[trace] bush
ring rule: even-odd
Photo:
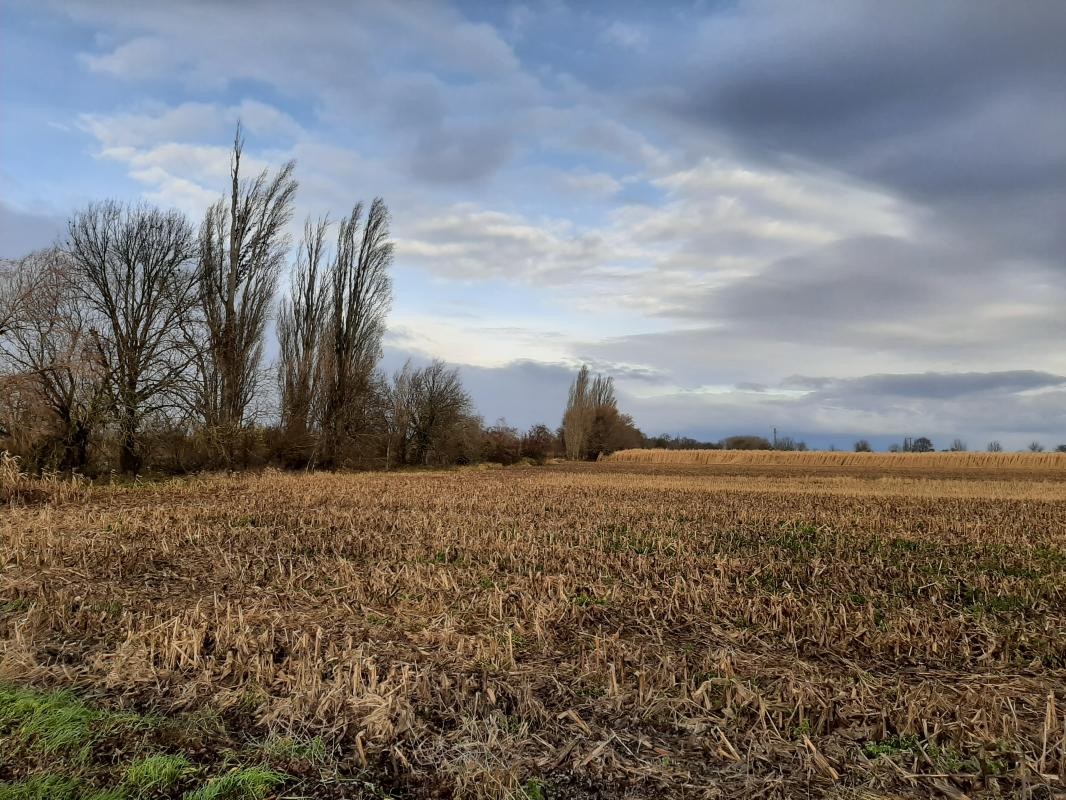
[[[486,461],[508,465],[516,463],[520,458],[522,447],[522,441],[516,429],[507,425],[505,420],[499,419],[495,425],[485,430],[483,439],[482,456]]]
[[[545,424],[538,424],[531,427],[521,439],[521,452],[523,456],[541,464],[545,463],[548,459],[554,457],[557,449],[555,436]]]
[[[738,435],[729,437],[722,441],[722,445],[723,449],[732,450],[773,450],[771,442],[764,437],[753,435]]]

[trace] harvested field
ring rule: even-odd
[[[626,457],[595,465],[378,474],[268,474],[53,492],[0,510],[0,733],[6,741],[0,797],[25,797],[44,781],[67,781],[73,798],[108,789],[113,797],[835,797],[1053,797],[1066,779],[1066,485],[1045,469],[1008,480],[950,479],[929,467],[921,477],[808,473],[802,462],[776,476],[717,474],[713,465],[670,472]],[[204,793],[235,774],[254,787],[246,794]],[[48,720],[83,719],[79,736],[56,737]],[[173,780],[138,789],[165,762]]]

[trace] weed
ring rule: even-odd
[[[29,598],[19,597],[0,603],[0,613],[19,613],[27,610],[32,607],[33,603]]]
[[[870,758],[876,758],[882,756],[894,756],[904,753],[917,753],[921,745],[917,736],[909,735],[902,736],[896,735],[874,742],[868,742],[863,745],[863,753]]]

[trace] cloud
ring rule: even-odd
[[[577,232],[565,222],[547,221],[535,224],[521,217],[462,204],[454,207],[447,213],[427,218],[416,223],[397,241],[397,255],[406,260],[423,264],[435,273],[465,280],[480,280],[503,277],[519,282],[559,284],[569,283],[586,276],[597,268],[605,254],[603,241],[594,233],[588,234]]]
[[[177,65],[177,60],[165,41],[159,38],[148,36],[142,36],[126,41],[109,52],[98,54],[85,53],[81,55],[83,60],[91,70],[125,79],[134,79],[157,78],[165,75]]]
[[[554,430],[561,419],[574,369],[567,365],[538,362],[526,359],[521,359],[496,368],[461,366],[461,373],[464,384],[474,399],[479,412],[489,424],[502,417],[511,424],[525,430],[535,424],[544,423]]]
[[[855,398],[869,396],[944,399],[991,393],[1019,393],[1039,389],[1066,388],[1066,376],[1031,370],[1015,370],[989,373],[938,373],[892,374],[870,375],[852,379],[814,378],[793,375],[782,382],[782,388],[793,388],[815,392],[824,398]]]
[[[557,178],[558,182],[565,190],[578,194],[601,199],[608,198],[618,193],[622,187],[622,182],[606,172],[593,172],[585,169],[564,173],[560,173]]]
[[[443,183],[476,181],[482,180],[495,173],[508,161],[514,149],[513,133],[506,125],[470,126],[461,125],[423,129],[417,137],[410,164],[413,174],[431,181]]]
[[[50,246],[60,240],[66,234],[66,223],[64,219],[49,215],[20,210],[0,201],[0,259],[12,259],[19,258],[36,249]]]
[[[1066,377],[1025,371],[1000,373],[939,373],[863,376],[853,379],[791,379],[778,386],[762,387],[740,386],[709,391],[677,391],[625,396],[625,404],[645,430],[677,432],[698,438],[715,439],[737,432],[763,432],[775,425],[782,433],[823,446],[832,443],[846,447],[856,438],[875,438],[886,443],[906,436],[932,435],[937,446],[944,447],[958,436],[980,447],[990,439],[1000,439],[1009,448],[1022,448],[1034,439],[1050,444],[1066,436]],[[799,385],[799,392],[788,389]]]
[[[692,147],[703,141],[726,141],[746,158],[775,163],[798,157],[878,185],[925,207],[939,227],[980,235],[991,247],[1048,256],[1066,246],[1064,227],[1053,222],[1066,199],[1066,89],[1061,77],[1066,71],[1066,7],[1056,2],[1034,2],[1019,13],[1008,3],[945,2],[932,6],[909,2],[888,4],[860,0],[818,15],[791,3],[744,0],[730,13],[708,15],[689,41],[689,59],[671,59],[655,72],[657,81],[673,88],[648,92],[648,102],[689,127]]]
[[[677,112],[705,124],[722,127],[782,152],[802,152],[825,160],[866,165],[881,178],[893,179],[875,168],[889,141],[936,134],[946,125],[959,125],[997,110],[1000,103],[1034,113],[1057,129],[1062,125],[1061,107],[1039,103],[1064,95],[1060,78],[1066,59],[1060,44],[1066,32],[1066,9],[1054,2],[1033,2],[1024,13],[1004,14],[1011,6],[994,1],[975,8],[967,2],[945,2],[933,8],[917,3],[885,4],[864,0],[818,15],[786,2],[741,2],[734,14],[711,15],[700,27],[694,43],[705,47],[678,97]],[[1004,131],[984,124],[960,139],[942,138],[935,148],[923,147],[913,154],[942,175],[973,182],[959,171],[967,154],[975,155]],[[1020,117],[996,114],[1016,136],[1044,136],[1044,132],[1028,130],[1032,113]],[[999,148],[1000,158],[1057,159],[1066,149],[1062,143],[1053,151],[1019,152],[1014,148]],[[900,184],[922,179],[913,161],[907,174],[894,177]]]
[[[602,38],[607,42],[625,48],[642,52],[648,45],[648,36],[646,32],[636,25],[615,20],[603,30]]]
[[[188,92],[247,90],[242,84],[267,85],[286,98],[310,104],[321,118],[344,127],[373,125],[389,131],[398,148],[406,149],[409,169],[423,179],[439,182],[479,181],[507,162],[514,150],[514,131],[494,117],[538,88],[536,80],[523,72],[513,49],[490,24],[470,20],[444,4],[363,3],[357,8],[343,2],[322,2],[308,8],[273,0],[252,4],[218,4],[192,0],[179,15],[162,6],[75,2],[63,5],[63,11],[80,22],[108,31],[97,40],[108,43],[95,51],[82,53],[81,59],[93,72],[135,83],[155,81],[165,85],[180,81]],[[263,116],[278,109],[252,103],[240,110],[252,134],[261,129],[294,136],[295,121],[280,115]],[[212,109],[194,103],[168,113],[189,119],[209,116]],[[157,121],[171,129],[180,121],[163,117]],[[397,130],[393,125],[399,116],[412,123]],[[420,80],[423,84],[414,98],[408,92]],[[212,118],[205,131],[219,124]]]
[[[567,373],[582,360],[618,376],[620,394],[646,428],[729,434],[779,421],[794,432],[902,435],[941,426],[972,438],[1050,435],[1060,419],[1066,351],[1049,343],[1066,341],[1066,224],[1066,49],[1064,6],[1045,0],[1025,4],[859,0],[818,14],[783,0],[742,0],[651,15],[613,7],[611,17],[561,2],[530,9],[435,3],[211,3],[195,0],[177,13],[167,5],[67,0],[41,9],[66,23],[36,28],[63,32],[38,68],[12,63],[44,87],[50,68],[75,70],[67,92],[35,91],[47,114],[24,102],[13,109],[17,150],[9,157],[22,208],[31,208],[35,190],[80,198],[99,192],[135,193],[197,216],[227,185],[229,140],[237,117],[248,128],[251,169],[298,159],[298,214],[342,213],[357,200],[383,194],[393,210],[399,288],[389,347],[471,365],[492,418],[491,384],[511,403],[537,396],[536,380],[550,384],[553,409]],[[77,118],[97,157],[77,187],[76,131],[61,145],[44,120]],[[45,228],[19,218],[3,239]],[[39,164],[30,179],[17,160]]]
[[[862,376],[844,381],[834,378],[792,378],[774,386],[754,385],[686,390],[635,390],[629,376],[621,376],[618,393],[621,407],[634,415],[636,423],[647,433],[668,432],[712,441],[739,433],[768,434],[770,427],[819,447],[831,444],[847,448],[858,438],[869,438],[884,446],[907,436],[932,435],[937,446],[945,447],[957,436],[979,448],[992,439],[1000,439],[1007,448],[1022,448],[1035,439],[1052,446],[1066,435],[1066,376],[1026,371],[995,373],[935,373]],[[575,371],[575,364],[521,359],[492,366],[460,365],[461,374],[480,414],[491,423],[501,416],[521,429],[542,421],[554,428],[565,404],[567,391]],[[412,352],[392,348],[385,359],[397,368]],[[426,357],[415,355],[420,364]]]

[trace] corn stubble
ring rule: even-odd
[[[947,480],[931,465],[926,478],[822,476],[740,477],[694,471],[673,475],[633,463],[519,469],[348,475],[332,474],[213,477],[134,487],[97,487],[0,510],[2,681],[91,692],[117,707],[252,713],[257,727],[276,736],[322,736],[348,774],[386,776],[399,795],[478,797],[1049,797],[1063,790],[1066,767],[1066,483],[1017,476],[1013,481]]]

